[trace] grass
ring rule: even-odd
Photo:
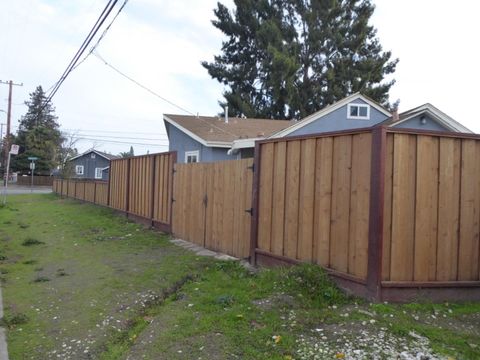
[[[315,266],[308,265],[251,272],[235,262],[224,262],[197,256],[171,244],[166,236],[143,228],[116,215],[107,209],[47,195],[21,195],[9,198],[9,203],[0,212],[0,256],[0,273],[3,280],[5,316],[1,323],[8,328],[9,355],[12,360],[27,358],[117,359],[134,358],[157,359],[314,359],[315,344],[329,351],[325,358],[348,355],[347,342],[357,343],[366,328],[374,338],[382,331],[397,339],[405,339],[408,345],[413,344],[417,335],[427,338],[436,353],[460,359],[480,358],[480,303],[444,304],[418,303],[404,305],[372,304],[347,296],[336,287],[322,270]],[[365,351],[375,352],[371,343],[366,342]],[[26,240],[36,240],[34,246],[23,246]]]

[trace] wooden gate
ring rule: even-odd
[[[207,248],[241,258],[249,257],[251,215],[248,211],[251,207],[253,174],[252,169],[253,159],[247,159],[210,163],[176,164],[174,177],[173,232],[176,236]]]

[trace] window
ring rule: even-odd
[[[347,111],[347,118],[350,119],[356,119],[369,120],[370,118],[370,106],[366,104],[348,104]]]
[[[84,166],[82,165],[76,165],[75,170],[76,174],[79,175],[84,175]]]
[[[197,151],[189,151],[185,152],[185,163],[195,163],[199,162],[199,150],[195,150]]]
[[[95,168],[95,179],[102,179],[102,168]]]
[[[91,159],[95,159],[96,155],[97,154],[93,153],[91,155]]]

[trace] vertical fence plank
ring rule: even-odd
[[[440,138],[439,149],[439,176],[438,227],[437,264],[436,280],[443,281],[451,281],[456,280],[457,275],[458,242],[459,220],[460,173],[461,151],[461,141],[458,139],[444,138]]]
[[[275,144],[274,168],[273,183],[273,195],[272,218],[272,226],[271,249],[272,253],[279,255],[283,255],[284,232],[285,210],[285,197],[286,189],[285,185],[286,181],[286,142],[280,142]]]
[[[415,232],[414,281],[424,281],[435,280],[436,276],[437,235],[438,197],[438,139],[434,137],[418,135],[417,140],[416,194],[415,219]]]
[[[384,215],[383,238],[382,263],[382,280],[390,281],[391,253],[391,245],[392,223],[392,207],[393,185],[393,166],[394,136],[393,134],[387,134],[386,139],[385,173],[384,188],[384,197],[385,201],[384,206]]]
[[[352,155],[351,188],[349,235],[349,246],[348,273],[361,278],[366,278],[367,272],[368,244],[370,195],[370,186],[372,139],[371,134],[360,134],[352,136]]]
[[[260,177],[259,202],[258,237],[258,247],[263,250],[270,251],[272,227],[272,214],[271,210],[272,206],[273,171],[274,151],[274,143],[269,143],[261,146],[260,150],[262,159],[262,169]]]
[[[315,170],[315,206],[314,253],[317,263],[328,268],[330,265],[330,238],[331,216],[332,179],[333,157],[333,138],[331,137],[317,139]]]
[[[299,199],[300,173],[300,164],[301,144],[299,140],[287,142],[287,156],[286,201],[287,206],[286,209],[284,229],[284,256],[294,259],[298,258],[297,257],[298,225]],[[266,159],[262,158],[262,171],[264,171]]]
[[[479,163],[480,155],[478,149],[480,144],[477,141],[464,139],[462,145],[461,180],[460,227],[459,251],[458,262],[458,280],[478,280],[479,232],[479,214],[480,210],[479,191],[479,181],[480,177],[479,170]]]
[[[301,144],[300,179],[299,208],[297,258],[306,261],[311,262],[313,258],[312,250],[313,250],[314,215],[315,171],[316,139],[309,139],[303,140]]]
[[[348,248],[349,232],[350,200],[351,170],[352,136],[348,136],[339,136],[334,139],[333,164],[332,197],[331,233],[330,252],[330,264],[333,269],[346,273],[348,270]]]
[[[414,248],[415,210],[415,191],[416,155],[416,138],[414,135],[398,134],[394,134],[394,158],[393,181],[392,229],[391,250],[391,262],[390,279],[396,281],[409,281],[413,280],[414,266]]]

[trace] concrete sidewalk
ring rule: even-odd
[[[7,190],[7,195],[26,194],[34,193],[35,194],[51,193],[52,191],[52,187],[50,186],[35,186],[32,188],[29,186],[20,186],[12,184],[9,184]],[[0,189],[0,194],[3,195],[5,190],[6,189],[2,186]]]
[[[0,328],[0,360],[8,360],[8,351],[7,346],[5,329],[1,327]],[[0,319],[4,317],[3,308],[2,289],[0,285]]]

